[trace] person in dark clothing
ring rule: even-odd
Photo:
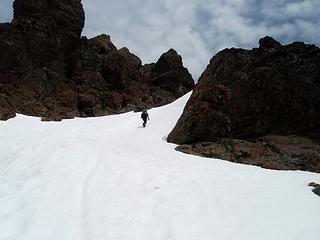
[[[141,118],[143,119],[143,127],[146,127],[147,120],[150,120],[149,115],[146,110],[143,110],[141,114]]]

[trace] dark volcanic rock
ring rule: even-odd
[[[63,1],[33,0],[18,0],[14,2],[14,18],[11,24],[5,27],[7,28],[0,32],[0,105],[1,119],[4,120],[15,115],[16,112],[31,115],[58,118],[66,118],[76,116],[76,104],[77,98],[76,87],[69,77],[74,67],[78,54],[78,47],[80,43],[80,36],[84,23],[84,12],[80,0]]]
[[[215,142],[201,142],[188,145],[181,145],[176,149],[182,152],[207,157],[228,160],[234,162],[259,166],[271,169],[296,170],[311,171],[320,173],[320,148],[319,141],[309,139],[309,138],[291,135],[291,136],[268,135],[257,139],[244,140],[234,139],[220,139]]]
[[[282,46],[274,40],[268,37],[260,41],[261,47],[250,51],[239,49],[228,49],[221,52],[211,59],[210,64],[202,75],[188,103],[182,116],[174,129],[169,135],[168,140],[179,144],[206,141],[212,141],[224,137],[244,139],[269,134],[299,134],[307,136],[320,134],[320,49],[313,45],[308,45],[301,43],[294,43],[286,46]]]
[[[80,0],[63,1],[59,0],[15,0],[14,5],[14,20],[9,24],[0,24],[0,119],[5,120],[12,117],[17,113],[42,117],[46,120],[60,120],[64,118],[95,116],[121,112],[141,108],[148,108],[169,103],[192,89],[194,84],[191,76],[182,64],[181,57],[175,52],[170,54],[170,60],[167,65],[161,64],[161,71],[153,64],[142,67],[140,59],[125,48],[118,50],[112,43],[109,36],[103,35],[90,39],[80,37],[84,24],[84,11]]]
[[[235,49],[225,49],[212,58],[209,65],[201,77],[181,117],[173,130],[168,137],[168,141],[180,144],[191,144],[199,142],[215,142],[222,138],[246,140],[271,134],[280,135],[300,135],[308,137],[320,137],[320,49],[315,46],[297,42],[284,46],[270,37],[266,37],[260,40],[260,47],[251,50]],[[307,157],[305,161],[313,160]],[[296,167],[300,170],[305,168]]]
[[[140,59],[125,48],[117,50],[110,41],[110,36],[102,35],[89,40],[85,38],[82,39],[82,46],[81,57],[76,70],[79,74],[75,74],[74,77],[79,94],[78,108],[80,112],[81,116],[99,116],[108,113],[114,113],[132,110],[138,110],[166,104],[171,102],[191,90],[194,86],[194,82],[187,69],[184,68],[180,56],[174,51],[171,56],[175,60],[162,68],[159,72],[157,66],[160,61],[162,61],[162,56],[156,64],[150,64],[143,66]]]
[[[85,17],[83,8],[80,0],[74,0],[68,1],[56,0],[52,1],[46,0],[17,0],[13,2],[14,12],[14,17],[11,30],[7,33],[1,39],[9,44],[10,47],[14,48],[20,47],[22,51],[20,52],[12,50],[16,54],[23,54],[24,59],[18,59],[15,55],[12,57],[21,61],[22,67],[25,63],[25,61],[33,61],[29,64],[34,67],[56,62],[63,63],[65,60],[69,64],[77,54],[75,50],[80,41],[80,37],[84,24]],[[21,67],[20,65],[13,64],[8,67]]]
[[[154,66],[152,73],[153,76],[152,83],[157,86],[161,87],[161,88],[173,93],[175,97],[179,98],[191,89],[193,89],[194,83],[190,74],[187,69],[183,66],[182,59],[180,55],[178,55],[176,51],[171,48],[168,52],[163,54]],[[179,87],[177,89],[177,83]]]
[[[309,184],[309,186],[315,188],[312,190],[316,195],[320,196],[320,184],[318,184],[313,182]]]
[[[67,1],[59,0],[15,0],[13,4],[14,12],[14,19],[13,24],[17,24],[20,29],[24,29],[26,33],[31,31],[29,30],[37,31],[41,31],[45,33],[50,34],[64,38],[61,42],[63,45],[68,39],[71,40],[78,39],[84,26],[84,19],[85,17],[83,8],[80,0],[71,0]]]

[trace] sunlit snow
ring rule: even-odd
[[[320,198],[314,194],[308,186],[308,182],[320,182],[320,174],[296,171],[276,171],[183,154],[174,150],[175,145],[168,143],[164,140],[179,118],[190,93],[172,104],[149,111],[151,120],[146,128],[141,127],[142,121],[138,112],[98,118],[67,120],[60,122],[42,122],[37,118],[19,115],[15,118],[0,124],[0,240],[198,240],[320,240]]]

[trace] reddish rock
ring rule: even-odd
[[[153,79],[151,80],[154,85],[157,86],[174,94],[176,98],[180,97],[192,89],[193,89],[194,83],[191,75],[185,67],[183,67],[182,59],[180,55],[178,55],[176,51],[171,48],[168,52],[163,54],[154,66],[152,70],[152,75]]]
[[[149,108],[169,103],[192,89],[194,84],[191,76],[182,64],[181,58],[175,51],[168,54],[167,64],[160,64],[161,72],[154,63],[147,66],[141,66],[141,60],[126,48],[118,50],[113,44],[108,35],[103,34],[91,39],[80,38],[84,23],[84,11],[80,0],[63,1],[59,0],[16,0],[13,5],[14,9],[14,20],[9,24],[0,24],[0,119],[5,120],[19,113],[41,117],[45,120],[58,120],[78,116],[86,117],[91,116],[99,116],[112,113],[117,113],[142,108]]]
[[[94,39],[83,39],[81,55],[76,71],[79,73],[74,78],[77,84],[78,92],[83,95],[88,95],[88,88],[90,95],[94,95],[95,101],[91,103],[90,109],[95,111],[83,110],[83,105],[81,99],[78,108],[82,116],[98,116],[110,113],[115,113],[133,110],[140,110],[170,103],[192,89],[194,85],[193,79],[187,69],[183,67],[181,57],[174,51],[170,51],[164,55],[168,54],[175,60],[164,66],[158,72],[157,64],[162,61],[163,55],[156,64],[142,65],[140,59],[126,48],[118,49],[112,47],[107,51],[98,51],[102,48],[96,46],[97,41],[100,46],[107,45],[100,42],[111,42],[104,34]],[[162,78],[157,82],[154,80]]]
[[[200,78],[189,100],[181,117],[173,130],[168,137],[168,141],[179,144],[192,144],[194,152],[204,152],[198,142],[210,142],[214,151],[216,147],[222,151],[216,152],[211,156],[238,162],[238,152],[231,153],[222,147],[221,139],[230,139],[235,148],[247,153],[240,158],[242,162],[271,168],[290,169],[298,169],[319,172],[320,160],[317,156],[319,147],[318,143],[306,145],[314,147],[305,152],[302,142],[298,147],[294,147],[294,140],[300,141],[298,136],[291,138],[288,142],[279,136],[296,135],[300,135],[310,139],[320,138],[320,49],[315,46],[297,42],[284,46],[270,37],[266,37],[260,40],[260,47],[251,50],[235,49],[225,49],[212,58],[207,68]],[[272,134],[280,137],[273,142],[281,141],[275,146],[284,154],[290,153],[290,159],[298,158],[297,160],[289,163],[290,167],[280,164],[277,155],[272,157],[268,149],[263,147],[260,141],[254,139]],[[179,150],[189,148],[185,146]]]
[[[268,134],[278,134],[282,135],[295,134],[307,136],[320,136],[320,49],[313,45],[308,45],[301,43],[295,43],[284,46],[269,37],[260,40],[261,47],[250,51],[239,49],[228,49],[224,50],[211,59],[210,63],[198,82],[182,116],[168,138],[170,142],[181,144],[203,141],[214,141],[220,138],[229,138],[244,139],[261,136]]]
[[[295,170],[311,171],[320,173],[320,146],[319,141],[313,140],[306,137],[297,136],[293,135],[289,136],[269,135],[256,139],[244,140],[223,138],[218,140],[215,142],[202,142],[178,146],[176,149],[185,153],[197,155],[205,157],[214,158],[232,161],[233,162],[259,166],[270,169]]]

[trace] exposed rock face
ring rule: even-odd
[[[152,82],[154,85],[173,93],[177,98],[183,95],[187,92],[194,87],[194,83],[190,79],[190,75],[187,69],[183,67],[182,59],[180,55],[178,55],[176,51],[171,48],[167,53],[163,54],[155,65],[151,72],[152,72]],[[179,87],[176,86],[178,82]]]
[[[220,137],[245,138],[259,136],[274,133],[311,135],[320,134],[320,49],[313,45],[306,45],[302,43],[294,43],[286,46],[282,46],[269,37],[260,40],[260,48],[250,51],[239,49],[228,49],[221,52],[212,58],[208,67],[201,77],[191,97],[181,118],[175,128],[169,136],[169,141],[179,143],[190,143],[202,141],[213,141]]]
[[[6,24],[6,28],[0,33],[0,119],[6,119],[14,116],[16,112],[38,116],[57,116],[57,118],[72,117],[76,115],[76,104],[77,96],[74,83],[70,79],[70,75],[72,71],[78,55],[78,47],[80,43],[80,36],[84,23],[84,12],[80,0],[62,1],[57,0],[53,1],[45,0],[18,0],[14,2],[14,19],[10,25]]]
[[[308,137],[319,137],[320,131],[320,49],[313,45],[308,45],[298,42],[284,46],[270,37],[266,37],[260,40],[260,47],[250,51],[241,49],[225,49],[212,58],[209,65],[201,77],[178,123],[168,137],[168,141],[180,144],[190,144],[200,142],[216,142],[223,138],[246,140],[271,134],[280,135],[300,135]],[[297,166],[297,170],[305,168]],[[258,140],[257,147],[261,147]],[[225,156],[228,159],[234,158]],[[311,161],[309,157],[306,161]]]
[[[295,170],[311,171],[320,173],[320,148],[319,141],[309,139],[305,137],[295,136],[294,135],[288,136],[269,135],[256,139],[247,140],[229,139],[224,138],[214,142],[202,142],[189,145],[181,145],[176,149],[185,153],[207,157],[227,160],[238,163],[255,165],[270,169]]]
[[[140,59],[125,48],[117,50],[111,42],[109,36],[103,35],[89,40],[83,38],[81,56],[77,69],[81,74],[74,77],[76,81],[79,94],[78,109],[82,116],[97,116],[105,114],[105,112],[113,113],[132,110],[138,110],[166,104],[171,102],[185,94],[193,88],[194,82],[188,70],[184,68],[180,57],[175,51],[171,50],[161,56],[157,63],[143,66]],[[161,63],[166,61],[166,58],[175,59],[166,65],[161,65]],[[159,64],[162,68],[158,68]]]
[[[313,192],[314,193],[319,196],[320,196],[320,184],[318,184],[313,182],[309,184],[309,186],[315,188],[312,190]]]
[[[64,39],[60,42],[64,45],[67,41],[78,40],[84,26],[85,14],[80,0],[72,0],[68,1],[56,0],[15,0],[13,4],[14,12],[14,19],[13,23],[19,25],[19,27],[27,32],[30,32],[30,30],[39,31],[55,36],[59,36]]]
[[[174,60],[164,67],[162,72],[157,72],[156,63],[146,67],[141,65],[141,60],[125,48],[118,50],[112,43],[109,36],[101,35],[92,39],[80,38],[84,23],[84,11],[80,0],[63,1],[59,0],[15,0],[14,5],[14,20],[9,24],[0,24],[0,119],[5,120],[15,116],[16,112],[29,115],[40,116],[47,120],[57,120],[79,116],[96,116],[142,108],[148,108],[168,103],[192,89],[194,84],[191,76],[182,64],[181,57],[175,52],[170,51],[166,53]],[[158,82],[153,80],[164,74],[166,75]],[[174,76],[169,74],[174,71]]]

